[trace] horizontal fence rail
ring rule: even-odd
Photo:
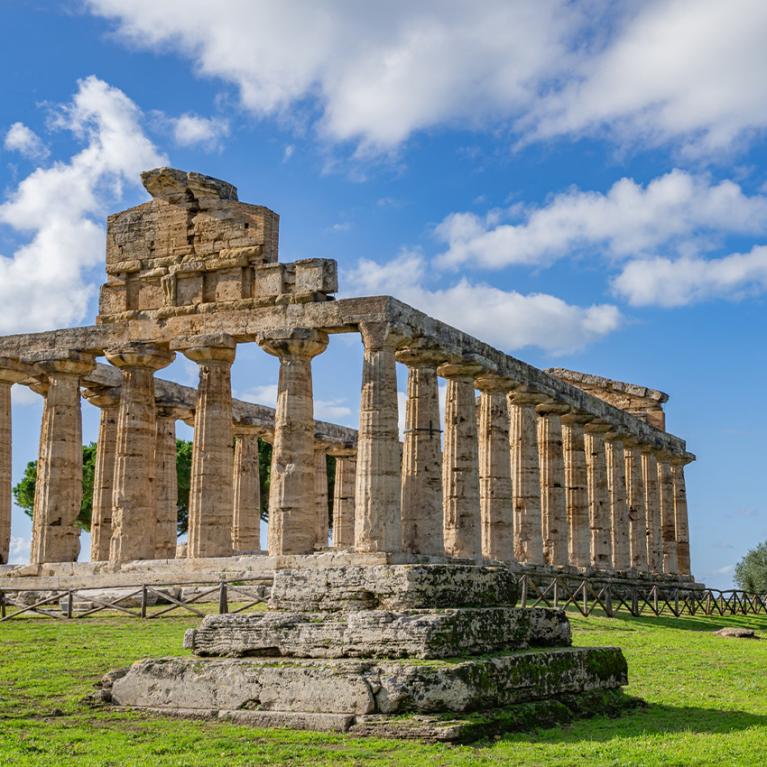
[[[0,589],[0,622],[23,618],[82,619],[108,611],[140,619],[155,619],[171,615],[192,614],[201,618],[208,614],[238,613],[260,608],[268,602],[271,587],[266,578],[118,586],[95,586],[71,589],[52,589],[28,588]],[[635,616],[755,615],[767,613],[767,595],[734,590],[671,588],[666,584],[633,585],[590,578],[577,579],[570,576],[548,576],[521,574],[516,576],[518,588],[518,606],[526,607],[574,608],[586,617],[597,611],[611,618],[622,612]]]

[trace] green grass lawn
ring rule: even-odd
[[[146,656],[186,654],[180,646],[184,629],[197,624],[197,618],[165,618],[154,621],[96,617],[68,622],[33,619],[11,621],[0,625],[0,766],[9,765],[131,765],[154,766],[323,765],[405,765],[409,767],[452,765],[684,765],[767,765],[767,641],[724,639],[711,633],[726,624],[756,628],[767,639],[767,616],[728,618],[572,618],[576,645],[620,645],[628,658],[631,682],[627,692],[644,698],[650,705],[616,719],[601,717],[560,728],[507,736],[491,742],[457,747],[299,732],[258,730],[233,725],[116,713],[103,708],[91,709],[83,700],[103,672]]]

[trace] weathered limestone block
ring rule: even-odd
[[[584,436],[584,425],[590,418],[574,413],[561,416],[565,477],[565,487],[568,531],[569,565],[584,568],[590,565],[590,543],[589,504],[587,470]]]
[[[33,360],[46,372],[45,401],[41,433],[34,506],[31,553],[31,563],[77,561],[80,547],[79,537],[80,531],[76,524],[82,501],[82,434],[79,377],[93,369],[94,361],[91,356],[72,352],[65,352]]]
[[[364,552],[384,551],[395,552],[401,549],[401,463],[398,428],[398,412],[395,350],[404,341],[400,328],[389,323],[365,322],[359,326],[364,348],[362,384],[357,451],[355,514],[355,549]]]
[[[562,610],[508,608],[467,608],[463,609],[389,611],[373,610],[333,613],[307,613],[273,612],[257,615],[218,615],[206,617],[199,628],[187,630],[184,645],[200,656],[286,656],[312,658],[364,657],[379,658],[413,658],[430,659],[473,655],[533,645],[567,646],[571,644],[570,626]]]
[[[647,536],[647,547],[648,565],[650,572],[659,573],[663,572],[663,563],[660,508],[657,461],[655,454],[650,447],[642,446],[641,450],[642,472],[645,498],[644,502]]]
[[[337,548],[346,548],[354,546],[355,504],[356,462],[356,449],[350,449],[334,448],[330,453],[335,456],[336,462],[333,501],[333,546]]]
[[[159,406],[157,412],[155,454],[154,458],[156,475],[155,480],[156,489],[155,496],[156,506],[155,529],[155,559],[170,559],[176,556],[178,511],[178,486],[176,440],[176,423],[177,413],[174,408]]]
[[[327,548],[329,541],[329,516],[328,493],[327,458],[328,445],[316,440],[314,451],[314,489],[315,511],[315,548],[322,549]]]
[[[610,503],[608,488],[604,434],[611,428],[603,423],[591,422],[585,426],[585,441],[587,461],[587,470],[589,501],[589,516],[591,535],[590,555],[591,559],[591,567],[608,570],[612,567],[612,547]]]
[[[672,474],[674,493],[674,502],[678,573],[683,576],[691,576],[688,511],[684,467],[691,459],[690,455],[683,458],[674,460],[672,466]]]
[[[510,387],[508,382],[493,376],[482,376],[475,381],[480,391],[478,439],[481,540],[483,556],[488,559],[509,562],[514,561],[514,528],[509,437],[509,416],[506,396]]]
[[[258,339],[262,348],[280,359],[280,366],[271,469],[269,504],[268,550],[271,555],[313,553],[316,540],[314,490],[314,433],[311,359],[327,348],[328,338],[324,332],[296,329],[271,333]]]
[[[270,603],[270,609],[297,611],[347,610],[370,609],[399,610],[427,608],[513,606],[517,597],[515,580],[510,571],[503,567],[485,567],[469,565],[410,564],[396,565],[331,567],[311,569],[276,570]]]
[[[444,553],[442,514],[442,458],[437,375],[436,366],[445,356],[432,349],[412,345],[396,354],[396,360],[408,365],[407,397],[403,451],[401,489],[401,534],[403,551],[418,554],[439,555]]]
[[[568,541],[563,444],[561,418],[570,408],[550,403],[543,403],[536,408],[538,415],[538,440],[541,487],[542,536],[545,562],[549,564],[562,566],[568,564]]]
[[[645,512],[645,501],[641,451],[637,443],[633,440],[626,440],[624,444],[627,500],[630,530],[629,542],[630,546],[630,559],[631,567],[641,572],[648,572],[647,547],[647,528]]]
[[[660,454],[657,461],[662,545],[662,571],[667,574],[678,574],[678,567],[676,541],[677,543],[674,496],[674,481],[671,462],[671,456],[664,454]]]
[[[184,712],[254,710],[343,714],[365,714],[481,710],[597,689],[613,689],[627,683],[627,666],[618,648],[554,648],[543,650],[529,650],[465,660],[449,661],[291,660],[289,664],[278,660],[226,658],[222,659],[168,658],[135,662],[126,675],[113,681],[112,700],[119,705]]]
[[[233,480],[233,505],[232,544],[235,552],[260,552],[261,500],[259,453],[259,438],[260,430],[238,426],[235,434]]]
[[[625,459],[623,441],[616,433],[609,433],[606,437],[605,443],[612,539],[612,567],[617,570],[627,570],[630,566],[630,530],[625,469]]]

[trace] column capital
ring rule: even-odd
[[[330,447],[328,451],[328,454],[336,458],[349,458],[356,457],[357,453],[356,447],[335,444]]]
[[[256,342],[268,353],[281,359],[289,359],[294,358],[309,359],[321,353],[326,349],[328,342],[328,335],[325,331],[303,328],[293,328],[267,332],[259,335]]]
[[[672,465],[681,466],[685,466],[697,460],[696,456],[693,453],[686,452],[682,454],[674,454],[670,460]]]
[[[593,416],[584,413],[569,411],[571,412],[566,413],[561,416],[562,423],[565,425],[577,425],[584,426],[594,420]]]
[[[234,421],[233,424],[233,435],[236,437],[241,437],[245,436],[250,437],[260,438],[268,433],[268,429],[262,425],[251,424]]]
[[[197,363],[206,364],[218,362],[231,364],[234,360],[236,352],[236,343],[230,335],[223,333],[218,334],[209,334],[180,338],[171,342],[170,348],[175,351],[180,351],[189,359]]]
[[[514,390],[518,386],[518,382],[513,379],[491,372],[484,372],[475,378],[475,386],[478,390],[491,393],[508,393]]]
[[[141,343],[132,343],[116,348],[105,350],[105,356],[110,363],[119,368],[142,368],[152,370],[158,370],[170,364],[175,358],[175,353],[157,345]]]
[[[405,326],[387,321],[373,321],[371,322],[360,322],[358,326],[365,348],[374,351],[387,349],[395,350],[409,340],[410,333]]]
[[[36,375],[40,375],[42,371],[33,364],[26,363],[19,360],[6,357],[0,357],[0,382],[10,384],[19,383]]]
[[[618,442],[625,443],[627,436],[625,433],[612,427],[609,431],[605,432],[604,435],[605,440],[612,442]]]
[[[561,417],[570,412],[571,408],[570,406],[563,403],[549,401],[541,403],[536,406],[536,412],[539,416],[556,415]]]
[[[48,376],[67,375],[79,377],[92,371],[95,366],[95,359],[93,355],[69,350],[49,351],[32,354],[26,359],[36,365]]]
[[[121,390],[120,387],[85,387],[82,391],[84,398],[91,404],[101,409],[111,408],[119,406]]]
[[[595,434],[604,436],[613,429],[612,425],[599,420],[595,420],[589,422],[584,425],[585,432],[589,434]]]
[[[494,366],[490,361],[479,355],[473,354],[468,354],[460,358],[451,359],[439,366],[437,371],[440,376],[447,379],[452,379],[471,378],[473,384],[473,379],[477,377],[481,374],[493,372]]]
[[[508,397],[510,403],[516,405],[521,405],[536,406],[546,403],[550,401],[549,397],[544,393],[526,390],[524,388],[509,392]]]
[[[173,418],[176,420],[184,420],[189,414],[189,409],[175,404],[165,403],[161,400],[156,401],[156,413],[158,418]]]
[[[396,360],[410,367],[426,367],[433,368],[443,363],[447,359],[448,355],[435,344],[431,339],[421,338],[417,338],[407,342],[406,346],[398,350],[395,355]]]

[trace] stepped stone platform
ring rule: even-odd
[[[277,571],[268,611],[261,614],[209,616],[185,635],[185,645],[196,657],[145,659],[105,677],[103,696],[113,704],[168,715],[225,719],[255,725],[453,741],[468,740],[522,725],[538,726],[592,713],[615,713],[630,702],[619,690],[627,681],[627,665],[619,648],[573,648],[567,618],[562,610],[515,608],[515,584],[507,568],[452,563],[296,567]]]

